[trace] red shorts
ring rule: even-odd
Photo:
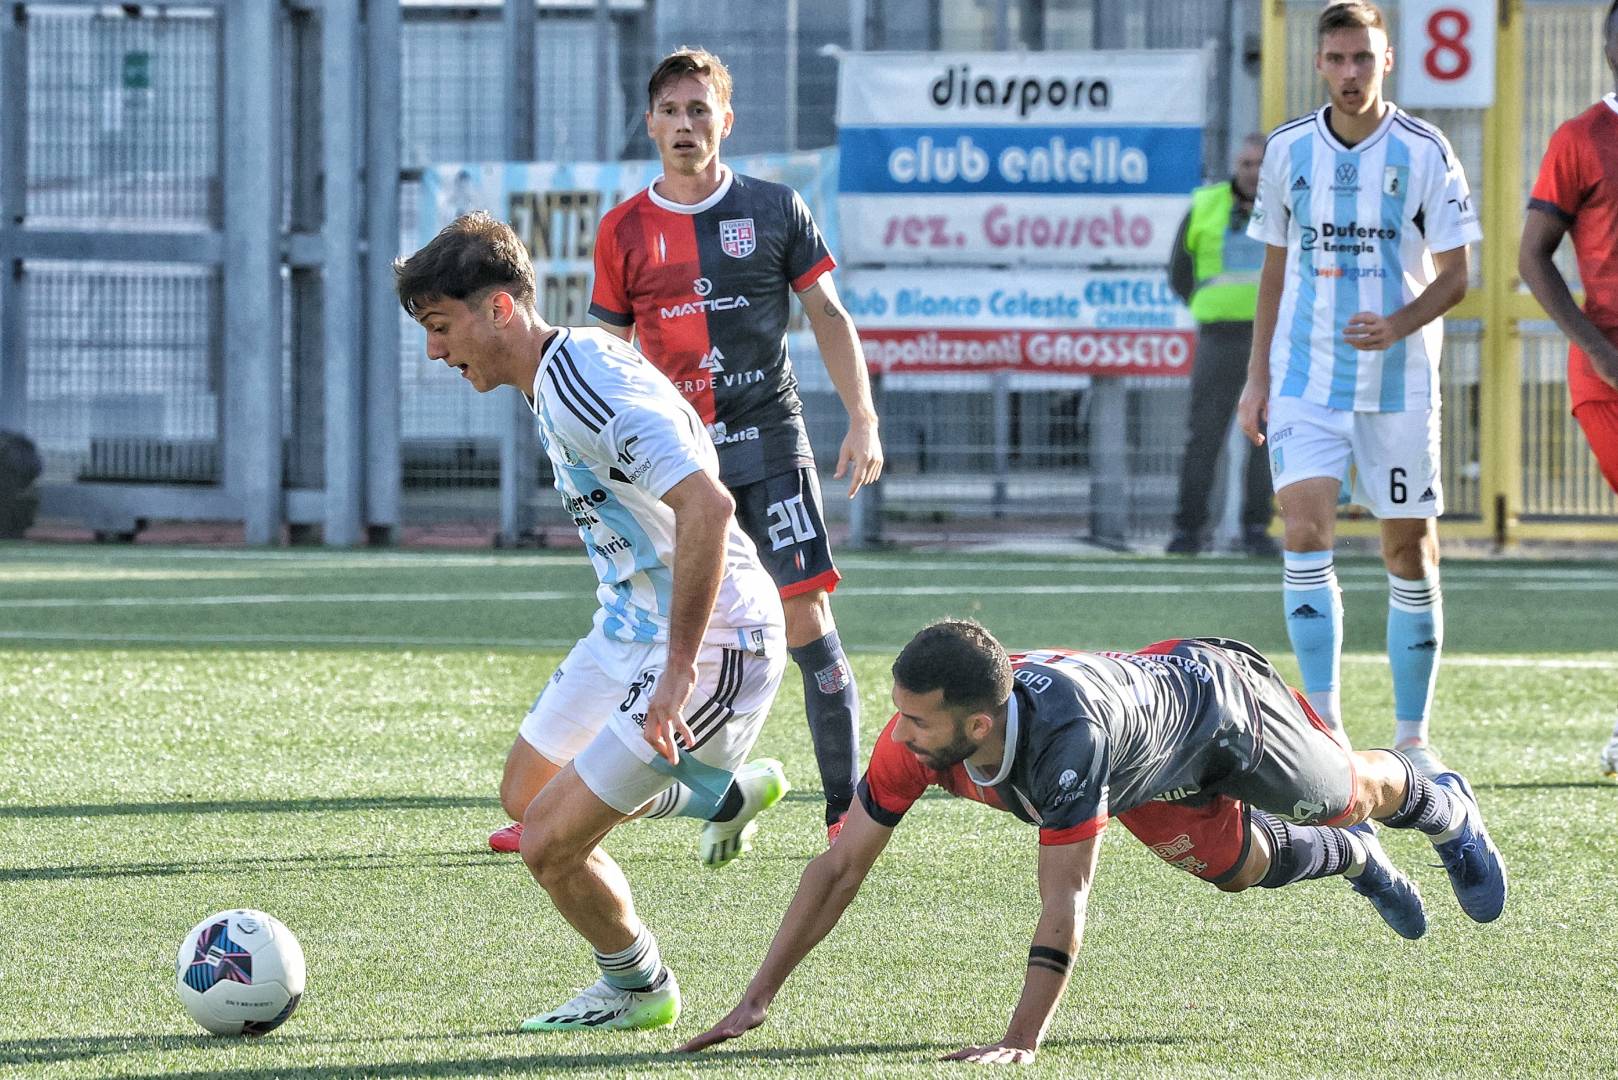
[[[1573,409],[1573,414],[1584,431],[1603,475],[1614,491],[1618,493],[1618,402],[1602,400],[1584,401]]]
[[[1216,884],[1231,879],[1245,860],[1248,848],[1247,812],[1243,802],[1221,794],[1201,806],[1175,802],[1149,802],[1117,815],[1117,820],[1152,851],[1171,865]]]

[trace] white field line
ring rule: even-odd
[[[199,607],[222,607],[264,605],[389,604],[428,603],[590,601],[591,592],[582,589],[562,591],[393,593],[204,595],[169,597],[43,597],[0,599],[0,610]],[[836,597],[885,599],[897,596],[1103,595],[1181,594],[1187,590],[1176,584],[1105,584],[1055,583],[1008,585],[973,584],[838,588]],[[1618,591],[1618,576],[1610,580],[1465,582],[1447,581],[1446,591],[1529,591],[1562,592]],[[1199,583],[1194,593],[1253,594],[1279,593],[1274,582],[1226,583]]]
[[[116,566],[131,561],[206,561],[288,563],[327,569],[363,569],[451,567],[465,570],[587,566],[582,552],[514,554],[483,554],[393,553],[362,556],[343,552],[193,550],[133,548],[102,557],[71,558],[52,567],[56,573],[73,566],[96,567]],[[835,559],[840,569],[897,572],[1040,573],[1159,575],[1202,577],[1259,577],[1269,580],[1280,578],[1280,564],[1259,564],[1218,559],[1196,561],[1136,559],[1015,560],[1015,555],[996,561],[844,555]],[[1570,568],[1500,565],[1467,562],[1446,565],[1442,573],[1446,582],[1458,578],[1618,581],[1618,573],[1598,567]],[[1338,567],[1339,577],[1384,578],[1381,566],[1348,564]],[[0,553],[0,581],[5,580],[8,561]],[[24,566],[28,560],[17,560],[13,565]]]
[[[575,645],[574,639],[417,637],[378,635],[260,634],[111,634],[73,631],[48,631],[0,630],[0,640],[121,644],[234,645],[288,644],[310,646],[383,646],[413,648],[474,648],[567,649]],[[1618,659],[1529,657],[1518,655],[1468,654],[1443,656],[1442,665],[1456,667],[1501,667],[1531,669],[1618,670]],[[844,647],[858,654],[894,655],[903,643],[870,643]],[[1385,653],[1344,653],[1344,662],[1379,665],[1388,663]]]

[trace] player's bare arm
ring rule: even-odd
[[[734,500],[716,478],[701,470],[686,477],[664,494],[661,500],[675,512],[675,535],[672,592],[666,665],[648,705],[642,736],[672,764],[678,764],[679,740],[688,747],[694,740],[681,714],[696,685],[698,649],[710,620],[722,577],[726,535],[734,509]]]
[[[1269,355],[1277,320],[1284,285],[1287,248],[1268,244],[1261,272],[1247,380],[1238,403],[1237,418],[1241,430],[1255,446],[1264,443],[1263,427],[1267,417],[1270,382]]]
[[[1527,212],[1520,244],[1518,265],[1519,275],[1536,299],[1563,332],[1590,359],[1592,370],[1609,385],[1618,388],[1618,348],[1589,319],[1575,301],[1565,279],[1553,260],[1553,256],[1567,230],[1566,224],[1554,215],[1531,207]]]
[[[741,1035],[763,1023],[769,1006],[791,972],[839,921],[894,831],[874,821],[857,798],[852,804],[836,844],[809,862],[764,961],[737,1006],[713,1027],[678,1047],[679,1052],[694,1052]]]
[[[884,461],[866,362],[852,319],[842,304],[830,275],[822,274],[810,287],[797,294],[808,318],[827,371],[849,416],[849,429],[840,450],[835,479],[849,478],[848,497],[852,499],[861,486],[877,481],[881,473]]]
[[[1030,949],[1023,989],[1004,1038],[994,1045],[969,1047],[943,1058],[991,1064],[1031,1064],[1069,980],[1072,964],[1081,943],[1088,895],[1099,852],[1099,835],[1068,845],[1041,846],[1039,854],[1038,879],[1042,910]]]
[[[1435,252],[1433,256],[1437,273],[1432,283],[1410,303],[1387,316],[1363,310],[1350,318],[1343,332],[1344,339],[1360,351],[1378,351],[1386,349],[1445,314],[1463,299],[1467,292],[1469,268],[1468,247],[1464,245],[1448,251]]]

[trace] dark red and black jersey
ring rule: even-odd
[[[700,204],[682,205],[659,197],[654,185],[611,210],[602,221],[595,251],[595,278],[589,314],[611,326],[636,328],[640,350],[670,378],[707,424],[719,454],[722,481],[734,488],[813,463],[795,377],[787,354],[786,333],[793,292],[807,289],[835,264],[802,198],[792,188],[727,171],[718,191]]]
[[[1138,834],[1155,836],[1174,825],[1197,832],[1198,807],[1213,797],[1197,797],[1226,776],[1249,766],[1261,751],[1260,713],[1239,666],[1242,652],[1258,656],[1241,643],[1191,639],[1159,643],[1136,653],[1087,653],[1048,649],[1011,657],[1015,685],[1007,726],[1007,753],[996,776],[982,775],[964,763],[942,772],[927,767],[908,749],[894,741],[892,720],[879,738],[857,792],[866,811],[878,823],[893,828],[929,785],[1002,809],[1039,827],[1041,844],[1069,844],[1097,835],[1113,815]],[[1155,800],[1171,802],[1190,799],[1184,815],[1151,810],[1136,828],[1129,813]]]
[[[1593,324],[1614,343],[1618,343],[1618,94],[1609,94],[1584,112],[1561,125],[1551,137],[1528,206],[1552,215],[1564,224],[1572,241],[1586,298],[1583,310]],[[1618,392],[1595,374],[1587,356],[1575,345],[1570,345],[1569,394],[1573,408],[1589,401],[1618,401]]]

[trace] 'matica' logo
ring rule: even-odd
[[[1106,79],[1066,78],[1017,75],[973,76],[969,64],[948,66],[930,85],[930,101],[939,108],[978,106],[993,109],[1015,109],[1021,118],[1042,105],[1057,108],[1110,110],[1111,96],[1110,84]]]

